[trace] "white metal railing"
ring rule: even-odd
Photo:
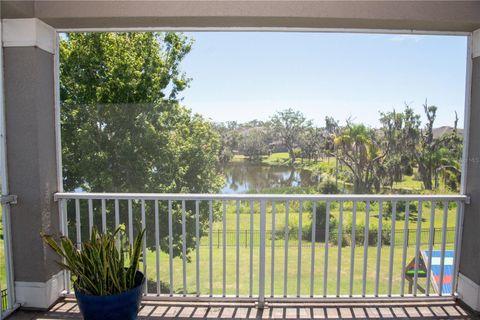
[[[147,228],[147,237],[143,245],[144,257],[143,270],[152,284],[145,286],[145,294],[162,297],[194,299],[210,298],[256,299],[261,307],[266,300],[292,298],[296,299],[338,297],[427,297],[450,296],[455,295],[463,217],[463,208],[469,197],[458,195],[337,195],[191,194],[93,193],[56,193],[55,199],[60,201],[62,232],[76,241],[79,247],[94,225],[106,232],[124,224],[130,241],[140,229]],[[417,267],[425,259],[426,274],[414,267],[413,276],[406,275],[406,266],[411,259]],[[432,279],[432,259],[440,263],[440,271]],[[227,246],[227,229],[235,235],[234,245]],[[241,225],[245,230],[245,248],[240,245]],[[451,280],[452,291],[444,293],[444,283]],[[435,250],[440,250],[440,258],[431,256]],[[217,230],[217,241],[214,247],[214,229]],[[428,241],[421,238],[426,229]],[[453,258],[445,256],[449,251],[454,253]],[[67,279],[65,286],[69,292],[70,284]],[[412,291],[405,289],[407,280]],[[448,278],[444,275],[448,266]],[[454,230],[453,236],[446,231]],[[436,230],[441,230],[439,237]]]

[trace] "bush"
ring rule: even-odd
[[[398,201],[396,205],[396,220],[404,220],[405,218],[406,206],[406,201]],[[388,219],[391,219],[393,211],[393,205],[391,201],[387,202],[386,207],[384,213],[384,217]],[[410,213],[414,213],[418,212],[417,204],[414,202],[409,202],[409,211]]]
[[[345,229],[343,233],[342,231],[342,247],[350,246],[351,242],[351,234],[352,233],[348,234]],[[330,243],[336,246],[338,246],[338,229],[336,229],[331,231],[330,234]]]
[[[339,193],[339,189],[338,189],[336,184],[334,180],[329,177],[328,177],[322,181],[319,186],[319,192],[322,194],[337,194]]]
[[[365,240],[365,230],[364,226],[360,227],[358,226],[356,227],[355,238],[355,243],[358,245],[363,245]],[[378,242],[378,230],[375,226],[375,228],[369,228],[368,238],[368,242],[369,246],[376,246]],[[382,245],[390,245],[390,243],[391,229],[382,229],[381,244]],[[351,239],[351,227],[347,232]]]
[[[315,236],[315,242],[325,242],[325,236],[326,214],[326,202],[316,202],[316,213]],[[330,235],[329,239],[332,240],[332,231],[336,230],[338,224],[336,219],[330,214],[329,221],[329,227]],[[306,229],[303,235],[303,239],[311,239],[312,229],[312,223]],[[310,212],[314,212],[310,208],[306,209]],[[310,204],[307,206],[309,207],[312,205]],[[313,219],[310,220],[313,221]]]

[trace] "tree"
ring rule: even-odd
[[[324,140],[323,151],[328,155],[327,160],[329,163],[330,159],[330,155],[335,155],[335,185],[338,189],[338,177],[339,173],[338,162],[339,162],[337,148],[335,144],[335,137],[340,133],[340,127],[338,121],[331,117],[327,116],[325,119],[325,124],[323,140]]]
[[[382,149],[378,136],[375,130],[369,128],[362,124],[355,124],[348,121],[346,125],[335,138],[335,142],[338,152],[338,159],[348,168],[351,173],[354,186],[354,193],[370,193],[374,184],[378,188],[378,172],[376,171],[379,162],[383,160],[387,154],[387,149]]]
[[[449,174],[454,176],[452,183],[456,185],[455,181],[460,179],[460,163],[462,148],[462,138],[457,132],[457,128],[458,116],[454,122],[454,131],[434,139],[433,130],[436,117],[437,107],[433,105],[428,105],[427,100],[423,106],[427,121],[425,128],[421,132],[417,149],[415,155],[418,165],[419,174],[424,186],[428,191],[438,187],[439,183],[439,175],[442,170],[445,176]]]
[[[240,143],[240,149],[244,155],[248,157],[248,159],[252,161],[255,160],[260,160],[262,156],[268,153],[268,144],[266,140],[266,136],[263,128],[252,128],[246,130],[241,138]]]
[[[392,112],[380,113],[380,122],[382,125],[381,130],[383,137],[384,148],[388,148],[388,155],[382,163],[382,168],[383,175],[379,178],[383,179],[382,184],[392,188],[395,181],[401,181],[404,174],[407,173],[411,174],[416,146],[420,132],[420,116],[414,113],[414,111],[406,104],[404,112],[396,112],[394,108]]]
[[[421,178],[424,185],[425,189],[429,190],[433,189],[432,181],[435,164],[438,154],[436,154],[437,150],[436,146],[437,142],[433,140],[433,128],[436,116],[437,107],[432,105],[428,106],[427,102],[425,102],[424,107],[425,114],[427,118],[426,128],[422,130],[417,152],[416,157],[418,165],[419,174]]]
[[[300,136],[304,130],[312,125],[312,121],[306,119],[304,115],[299,111],[295,111],[290,108],[285,110],[277,112],[276,114],[271,117],[270,122],[272,129],[278,136],[288,151],[292,164],[296,162],[295,147],[298,145]]]
[[[454,126],[452,131],[440,137],[442,141],[444,153],[445,156],[441,158],[441,166],[437,167],[435,171],[436,190],[438,187],[438,176],[442,172],[445,185],[452,190],[457,190],[461,179],[461,163],[463,148],[463,137],[457,132],[458,116],[456,111],[455,114]]]
[[[302,154],[302,159],[305,158],[309,160],[313,160],[317,161],[320,155],[321,149],[323,145],[323,133],[321,129],[316,127],[311,126],[306,128],[300,135],[299,142],[299,146],[301,150]]]
[[[180,69],[180,63],[191,48],[192,40],[179,33],[71,33],[60,41],[60,92],[62,104],[62,136],[64,183],[66,190],[81,189],[96,192],[192,192],[205,193],[218,191],[223,183],[217,171],[219,147],[219,137],[212,124],[179,104],[177,94],[187,87],[189,80]],[[160,246],[165,252],[168,248],[167,227],[163,222],[160,226]],[[195,225],[192,204],[187,203],[187,230],[194,230]],[[179,204],[174,202],[174,232],[181,230]],[[147,223],[147,245],[154,248],[154,223]],[[174,255],[181,255],[181,237],[174,236]],[[187,232],[187,245],[189,249],[194,246],[194,232]],[[207,208],[202,207],[201,223],[203,229],[208,219]],[[162,221],[166,221],[166,204],[161,202]],[[147,219],[153,222],[153,210],[147,209]],[[141,222],[137,219],[135,228],[139,228]],[[114,210],[109,207],[109,214]]]
[[[234,155],[234,151],[238,148],[239,144],[240,136],[238,130],[239,124],[235,121],[229,121],[225,123],[219,123],[215,124],[215,127],[218,132],[220,136],[220,140],[219,161],[223,164],[227,163],[232,159]]]

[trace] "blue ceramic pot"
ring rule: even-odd
[[[136,286],[128,291],[119,294],[104,296],[99,296],[84,294],[75,289],[75,294],[79,308],[85,320],[136,320],[142,296],[142,290],[145,279],[144,275],[141,272],[137,271],[135,278]]]

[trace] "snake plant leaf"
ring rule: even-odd
[[[95,228],[92,229],[90,239],[81,244],[76,244],[70,239],[66,237],[61,237],[58,241],[51,235],[41,233],[41,236],[47,245],[53,249],[62,259],[62,261],[57,261],[58,265],[64,269],[70,271],[72,279],[75,289],[87,294],[98,295],[108,295],[117,294],[128,290],[136,286],[135,280],[135,276],[142,258],[142,245],[144,240],[145,230],[142,230],[136,237],[132,246],[126,241],[125,230],[122,226],[111,232],[101,233]],[[128,259],[125,258],[128,253]]]

